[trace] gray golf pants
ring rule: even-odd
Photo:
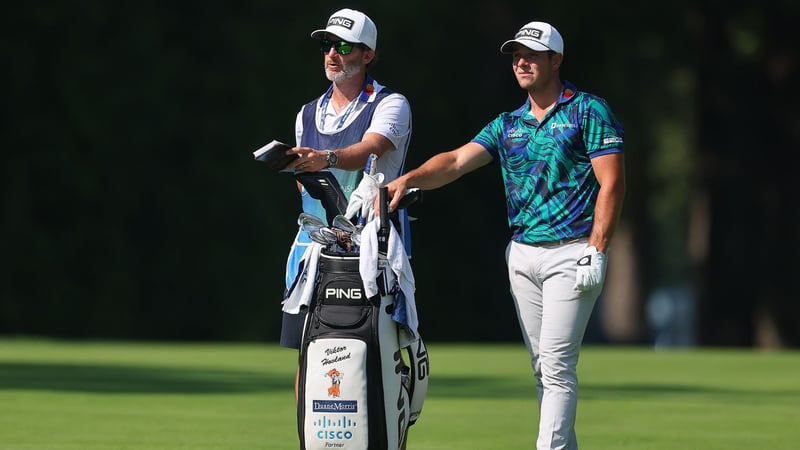
[[[576,276],[576,262],[582,256],[588,240],[582,239],[578,241],[557,245],[538,246],[510,242],[506,250],[506,260],[508,267],[511,293],[514,300],[523,336],[531,356],[532,366],[536,377],[539,409],[539,425],[537,449],[559,449],[574,450],[578,448],[575,430],[575,424],[578,396],[577,366],[580,348],[588,321],[602,286],[590,292],[579,292],[574,287]]]

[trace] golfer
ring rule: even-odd
[[[524,339],[530,354],[537,385],[540,417],[536,449],[578,449],[575,427],[578,392],[577,367],[580,348],[591,312],[604,284],[608,249],[622,208],[625,186],[623,151],[623,129],[604,99],[583,91],[560,77],[559,71],[564,61],[564,44],[561,34],[547,22],[530,22],[522,27],[514,38],[503,43],[499,51],[511,55],[511,67],[520,87],[528,93],[525,103],[514,111],[502,113],[484,127],[474,139],[457,149],[437,154],[418,167],[388,184],[392,210],[407,188],[435,189],[492,162],[499,165],[504,181],[511,238],[506,250],[510,286]]]

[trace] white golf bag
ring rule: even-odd
[[[360,276],[358,254],[333,252],[322,249],[319,259],[315,294],[308,311],[300,354],[300,368],[298,410],[298,428],[301,450],[331,449],[360,450],[397,450],[402,446],[407,429],[419,417],[427,389],[429,366],[427,351],[420,338],[404,349],[400,347],[399,325],[392,317],[399,292],[389,270],[383,269],[378,280],[380,293],[368,299]]]

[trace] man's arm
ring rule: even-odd
[[[363,169],[370,154],[375,153],[380,157],[386,152],[394,149],[394,144],[384,136],[377,133],[366,133],[360,141],[344,148],[335,150],[338,161],[335,167],[346,170],[354,170]],[[288,168],[294,168],[299,171],[314,172],[328,168],[327,155],[327,150],[318,150],[308,147],[294,147],[286,154],[297,154],[301,156],[291,164]]]
[[[600,185],[600,189],[596,201],[594,222],[587,246],[595,246],[599,252],[605,253],[612,237],[618,222],[623,202],[625,190],[624,153],[614,153],[592,158],[592,164],[594,173]]]
[[[400,143],[410,132],[411,113],[409,103],[405,97],[397,93],[392,93],[377,104],[372,117],[371,125],[360,141],[344,148],[338,149],[316,149],[299,146],[302,133],[301,109],[296,122],[296,133],[298,146],[290,151],[301,156],[299,160],[290,167],[294,167],[301,171],[318,171],[327,168],[327,151],[335,151],[337,158],[336,167],[345,170],[356,170],[363,169],[370,154],[376,154],[379,158],[385,153],[400,147]]]
[[[394,150],[394,144],[387,138],[381,134],[369,132],[365,134],[361,141],[344,148],[336,150],[338,158],[338,162],[336,167],[346,170],[356,170],[363,169],[370,154],[375,154],[380,158],[384,153]],[[322,157],[326,156],[323,150]]]
[[[423,190],[435,189],[450,183],[465,174],[475,170],[491,162],[493,157],[484,147],[474,142],[470,142],[452,151],[436,154],[420,166],[393,181],[387,185],[389,195],[392,199],[389,206],[390,211],[394,210],[399,202],[402,195],[394,195],[398,192],[402,193],[411,188],[419,188]]]

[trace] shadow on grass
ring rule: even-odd
[[[580,388],[581,396],[585,398],[623,399],[636,399],[678,395],[689,396],[698,396],[734,399],[738,401],[742,401],[751,399],[755,401],[762,401],[767,398],[779,400],[784,399],[800,398],[800,390],[757,390],[749,389],[745,386],[739,389],[719,388],[706,385],[698,385],[694,386],[682,384],[678,385],[658,384],[644,383],[646,384],[581,384]]]
[[[259,372],[220,370],[192,368],[193,369],[121,365],[75,364],[32,363],[28,362],[1,362],[0,367],[0,390],[30,390],[120,393],[212,393],[286,391],[294,381],[294,374],[288,376]]]
[[[259,392],[286,391],[293,384],[293,375],[254,371],[219,370],[203,368],[182,368],[155,366],[12,362],[0,362],[0,390],[63,391],[113,393],[138,393],[169,394]],[[766,391],[750,391],[746,389],[726,389],[704,386],[657,384],[589,384],[580,385],[580,398],[631,399],[678,395],[701,396],[722,396],[734,398],[800,398],[800,390]],[[428,391],[428,397],[492,399],[536,398],[534,378],[471,376],[440,376],[432,375]]]
[[[737,398],[763,398],[767,396],[773,398],[800,398],[800,390],[783,390],[766,392],[762,390],[733,389],[717,388],[699,385],[639,384],[632,385],[614,384],[580,384],[580,398],[630,399],[680,395],[697,396],[715,396]],[[535,383],[533,377],[529,379],[506,379],[498,377],[438,376],[432,375],[428,390],[428,396],[454,398],[489,398],[494,399],[536,397]]]
[[[427,396],[432,397],[465,398],[488,398],[495,399],[524,397],[529,393],[535,396],[535,385],[533,379],[528,380],[516,378],[512,379],[505,379],[498,377],[476,376],[438,376],[432,374],[429,384]]]

